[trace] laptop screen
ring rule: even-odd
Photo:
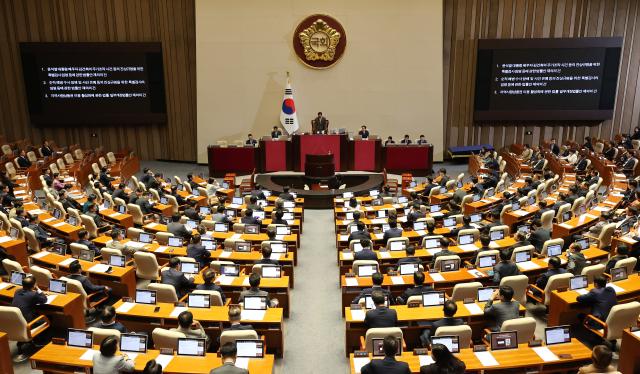
[[[136,292],[135,297],[135,301],[136,303],[147,304],[155,305],[156,303],[156,291],[149,290],[145,290],[137,289]]]
[[[415,231],[424,230],[426,229],[426,222],[424,221],[418,221],[413,223],[413,228]]]
[[[477,300],[480,302],[485,302],[491,299],[493,292],[498,288],[496,287],[482,287],[478,288],[477,296]]]
[[[530,251],[527,250],[525,251],[516,252],[515,255],[515,261],[516,263],[530,261],[531,259],[531,255]]]
[[[343,194],[343,198],[346,199],[348,199],[354,196],[353,192],[344,192]]]
[[[168,240],[168,246],[175,247],[181,247],[183,243],[182,242],[182,238],[178,237],[169,237]]]
[[[405,196],[401,196],[397,198],[397,202],[401,204],[407,203],[408,202],[408,198]]]
[[[441,271],[444,272],[448,272],[455,271],[459,270],[460,261],[457,259],[446,259],[441,261],[440,266],[441,264]]]
[[[376,271],[377,273],[377,267],[374,265],[362,265],[358,267],[358,274],[356,274],[360,277],[368,277],[372,276]]]
[[[74,329],[68,329],[67,341],[67,345],[70,346],[84,348],[91,348],[92,344],[93,332],[88,330]]]
[[[440,239],[438,238],[433,238],[429,239],[424,240],[424,244],[425,248],[429,249],[436,248],[440,246]]]
[[[478,213],[470,215],[470,219],[471,223],[476,223],[481,221],[482,219],[482,215],[481,213]]]
[[[267,297],[265,296],[245,296],[244,299],[244,309],[249,310],[266,310],[267,308]]]
[[[185,225],[187,229],[192,230],[196,228],[198,224],[195,220],[187,220],[187,223],[186,221]]]
[[[236,242],[235,244],[235,248],[237,252],[250,252],[251,250],[251,246],[249,242]]]
[[[386,218],[387,216],[387,211],[385,210],[378,210],[376,213],[378,218]]]
[[[188,297],[187,303],[188,307],[193,308],[209,308],[210,306],[210,295],[208,294],[189,294]]]
[[[346,220],[353,220],[353,212],[347,212],[345,215]]]
[[[288,208],[294,208],[295,206],[295,202],[291,201],[287,201],[283,202],[283,207]]]
[[[402,251],[406,249],[406,243],[403,241],[393,241],[389,243],[389,249],[392,251]]]
[[[82,249],[80,250],[79,259],[90,262],[92,262],[95,256],[95,254],[93,250],[89,249]]]
[[[124,333],[120,335],[120,351],[129,352],[141,353],[145,353],[147,349],[147,335],[142,335]]]
[[[565,221],[566,221],[570,220],[572,215],[571,211],[566,211],[568,212],[564,212],[562,216],[562,220]]]
[[[572,290],[583,289],[587,287],[588,285],[588,280],[587,276],[578,275],[580,276],[575,276],[570,279],[570,289]]]
[[[205,206],[201,206],[199,209],[199,213],[204,215],[208,215],[211,214],[211,210],[210,208]]]
[[[12,226],[9,230],[9,236],[13,239],[17,239],[19,236],[19,230],[17,228],[13,227]]]
[[[445,299],[445,293],[440,291],[437,291],[433,292],[429,292],[422,294],[422,296],[423,306],[427,307],[428,306],[433,306],[444,305]]]
[[[263,220],[265,217],[265,212],[263,211],[253,211],[252,216],[260,220]]]
[[[11,283],[18,286],[22,286],[23,280],[26,275],[25,273],[13,271],[11,272],[10,281]]]
[[[55,243],[51,249],[50,252],[56,253],[64,256],[66,252],[66,244],[60,243]]]
[[[160,196],[160,203],[164,205],[168,205],[169,202],[167,197],[162,196],[161,198]]]
[[[286,226],[276,226],[276,235],[290,235],[291,231],[290,227]]]
[[[111,266],[124,267],[126,264],[126,258],[125,256],[115,255],[111,255],[109,261],[109,265]]]
[[[215,223],[214,228],[214,232],[227,232],[228,230],[228,225],[225,223]]]
[[[196,356],[204,356],[206,351],[206,339],[202,338],[178,338],[177,355]]]
[[[587,238],[583,238],[576,241],[580,246],[582,250],[588,249],[590,245],[589,243],[589,239]]]
[[[69,225],[76,226],[78,225],[78,221],[77,221],[76,217],[72,216],[69,216],[67,222]]]
[[[491,350],[495,350],[514,349],[518,348],[518,344],[517,333],[515,330],[510,332],[496,332],[490,334],[491,338]]]
[[[474,235],[472,234],[467,234],[463,235],[459,235],[458,241],[460,246],[461,245],[472,244],[474,241]]]
[[[243,198],[241,197],[233,197],[232,200],[232,204],[237,205],[243,205]]]
[[[435,204],[430,206],[430,211],[431,213],[435,213],[441,211],[441,206],[437,204]]]
[[[180,265],[180,271],[184,273],[191,274],[197,274],[199,271],[199,265],[201,265],[197,262],[181,262]]]
[[[549,327],[545,328],[545,344],[548,345],[567,343],[571,342],[571,333],[569,324],[561,326]]]
[[[562,254],[562,245],[558,244],[547,245],[547,255],[550,257],[558,256]]]
[[[236,341],[237,357],[260,358],[264,357],[264,341],[260,340],[252,340],[238,339]]]
[[[216,248],[216,243],[214,240],[206,239],[202,239],[201,242],[204,248],[208,250],[215,250]]]
[[[497,262],[496,254],[492,255],[478,256],[478,266],[482,268],[493,267]]]
[[[260,230],[260,226],[256,224],[246,224],[244,228],[245,233],[250,234],[258,234]]]
[[[118,208],[118,213],[122,214],[126,214],[127,210],[126,206],[122,205],[119,205]]]
[[[231,265],[227,264],[229,265],[222,265],[220,269],[221,269],[221,273],[226,276],[238,277],[239,273],[239,265]]]
[[[406,264],[401,264],[399,267],[399,271],[400,275],[411,275],[418,271],[419,271],[419,265],[416,263],[410,263]]]
[[[512,211],[516,211],[520,209],[520,206],[519,202],[515,202],[513,203],[512,204]]]
[[[376,338],[372,339],[372,345],[373,351],[372,353],[374,357],[384,357],[385,355],[384,349],[383,347],[384,339],[374,339]],[[396,355],[398,356],[402,354],[402,339],[398,338]]]
[[[263,265],[261,269],[261,273],[263,278],[280,278],[281,276],[281,267],[279,266],[275,266]]]
[[[60,219],[62,216],[61,210],[56,208],[54,208],[53,213],[53,217],[57,218],[55,219]]]
[[[55,279],[51,279],[49,282],[49,291],[52,292],[60,294],[66,294],[67,290],[67,282],[63,280]]]
[[[459,353],[459,337],[457,336],[439,336],[435,337],[435,336],[431,338],[432,347],[435,344],[441,344],[447,347],[450,352],[453,353]]]
[[[138,241],[143,243],[147,243],[147,244],[151,243],[153,239],[153,235],[152,234],[143,232],[139,234]]]
[[[626,267],[618,267],[620,268],[615,268],[611,269],[610,274],[611,272],[611,279],[613,282],[627,279],[627,275],[628,276]]]
[[[445,218],[443,221],[443,226],[446,227],[452,227],[456,225],[456,218]]]

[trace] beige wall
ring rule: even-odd
[[[280,108],[286,77],[286,71],[290,71],[298,115],[302,130],[308,131],[310,120],[321,110],[330,121],[332,128],[343,127],[351,131],[357,130],[361,124],[367,124],[373,134],[397,138],[408,132],[413,139],[423,133],[435,146],[434,160],[441,160],[443,151],[443,8],[442,0],[404,0],[400,2],[384,0],[330,0],[321,2],[306,0],[243,0],[239,1],[196,0],[197,110],[198,162],[206,162],[206,146],[220,139],[230,140],[243,139],[250,131],[256,136],[268,134],[272,126],[279,125]],[[303,18],[314,13],[328,14],[340,21],[345,29],[348,41],[343,59],[327,70],[314,70],[303,65],[294,54],[291,43],[294,29]]]

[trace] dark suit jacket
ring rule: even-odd
[[[458,318],[451,318],[445,317],[436,321],[431,324],[430,329],[426,330],[423,335],[425,339],[425,342],[430,343],[430,338],[435,332],[439,327],[450,326],[457,326],[465,324],[465,320]],[[421,338],[422,340],[422,335]]]
[[[551,234],[549,230],[543,228],[539,228],[530,235],[529,240],[534,247],[535,247],[538,252],[541,251],[542,248],[545,241],[551,239]]]
[[[28,323],[33,320],[39,316],[39,313],[36,312],[36,306],[46,303],[47,299],[46,295],[37,292],[33,290],[29,291],[22,289],[16,291],[14,297],[12,301],[12,306],[19,308],[23,316]]]
[[[361,374],[410,374],[411,372],[409,366],[406,362],[398,361],[393,357],[386,357],[383,359],[374,359],[370,362],[362,367]]]
[[[398,260],[397,265],[398,267],[403,264],[407,264],[416,263],[421,265],[422,264],[422,260],[420,258],[416,257],[406,257]]]
[[[128,333],[127,329],[123,324],[119,322],[115,322],[112,324],[108,325],[103,323],[104,322],[99,322],[96,326],[96,327],[104,329],[113,329],[117,330],[121,333]]]
[[[241,219],[241,223],[244,224],[259,224],[260,222],[256,217],[250,216],[252,217],[243,216]]]
[[[279,265],[279,262],[280,261],[269,258],[262,258],[255,263],[258,264],[275,265]]]
[[[555,275],[562,274],[566,273],[567,271],[565,269],[561,268],[559,269],[550,269],[546,272],[540,276],[536,282],[536,286],[544,290],[548,282],[549,278]]]
[[[16,159],[18,164],[21,168],[25,168],[30,167],[32,163],[28,159],[25,155],[24,157],[21,156]]]
[[[148,214],[152,212],[152,206],[146,198],[142,197],[135,199],[135,204],[139,206],[143,214]]]
[[[171,233],[175,236],[185,238],[185,237],[189,237],[191,234],[187,228],[186,229],[185,225],[178,222],[170,222],[167,227],[167,231]]]
[[[106,174],[107,173],[101,172],[99,176],[99,180],[101,184],[108,188],[111,188],[111,182],[116,178],[110,177]]]
[[[375,252],[374,252],[370,249],[363,249],[362,251],[355,253],[354,258],[354,260],[376,260],[377,262],[377,256]]]
[[[221,287],[218,285],[211,283],[213,284],[206,285],[208,284],[201,284],[197,285],[195,289],[198,290],[218,291],[220,293],[222,301],[224,304],[226,302],[226,298]]]
[[[125,191],[121,189],[115,189],[113,195],[111,196],[115,199],[116,198],[120,198],[124,200],[126,204],[129,200],[129,198]]]
[[[364,321],[366,328],[392,327],[397,326],[397,314],[395,310],[382,306],[372,310],[367,311]]]
[[[294,198],[292,194],[290,193],[281,193],[278,197],[286,201],[294,201]]]
[[[202,220],[201,219],[201,218],[196,210],[192,208],[187,208],[189,209],[185,209],[184,214],[187,218],[198,221]]]
[[[279,131],[272,131],[271,133],[271,137],[274,138],[280,138],[278,137],[282,136],[282,132],[278,130]]]
[[[579,171],[583,171],[586,169],[587,163],[586,159],[584,158],[583,158],[579,160],[575,167],[575,170]]]
[[[365,229],[364,231],[355,231],[350,234],[348,238],[348,242],[350,242],[353,240],[367,239],[371,239],[369,232]]]
[[[234,364],[228,363],[223,364],[223,365],[211,370],[209,373],[212,374],[249,374],[248,370],[242,368],[236,367]]]
[[[519,269],[515,263],[509,262],[500,262],[495,265],[493,271],[494,271],[493,280],[494,284],[498,285],[500,283],[501,279],[507,276],[519,275],[520,273]]]
[[[53,153],[53,151],[51,147],[44,146],[40,148],[40,151],[44,157],[51,156]]]
[[[175,287],[178,298],[182,298],[186,294],[195,287],[194,283],[192,279],[188,279],[183,273],[175,269],[169,269],[169,270],[162,272],[161,283],[165,284],[169,284]]]
[[[411,296],[420,295],[427,292],[433,291],[433,287],[426,285],[421,285],[412,287],[406,289],[400,298],[402,303],[406,304],[408,300]]]
[[[440,368],[437,363],[434,363],[420,367],[420,374],[439,374],[443,372]],[[452,374],[461,374],[465,373],[466,367],[465,363],[461,361],[460,362],[460,367],[455,372],[451,371],[447,371],[447,373]]]
[[[591,306],[591,314],[602,320],[606,319],[612,307],[617,304],[616,294],[613,288],[609,287],[603,288],[595,288],[590,290],[587,294],[578,296],[577,300],[579,303]]]
[[[187,247],[187,256],[193,258],[200,264],[201,268],[205,266],[208,262],[210,257],[210,252],[203,246],[199,244],[189,244]]]
[[[605,272],[605,273],[610,274],[611,270],[615,265],[617,261],[628,258],[628,256],[626,255],[615,255],[609,259],[606,265]]]
[[[385,243],[386,244],[390,238],[402,237],[402,229],[400,228],[390,228],[390,229],[384,232],[383,239]]]
[[[68,275],[68,278],[76,280],[81,283],[82,286],[86,293],[89,294],[104,291],[106,287],[101,285],[94,285],[89,279],[89,278],[81,274],[70,274],[72,275]]]
[[[503,322],[510,319],[514,319],[519,318],[519,309],[520,305],[518,301],[512,300],[510,302],[506,302],[494,303],[490,299],[485,306],[483,315],[493,317],[495,324],[492,330],[496,331],[500,329]]]
[[[392,295],[390,291],[379,286],[374,286],[372,287],[366,288],[364,289],[353,299],[352,304],[356,304],[358,303],[360,299],[364,298],[366,296],[370,296],[373,291],[375,290],[379,290],[383,292],[388,298],[390,304],[394,304],[393,300],[392,299]]]

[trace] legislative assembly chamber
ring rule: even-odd
[[[270,0],[1,0],[0,5],[0,363],[0,373],[189,373],[234,374],[342,373],[357,374],[640,373],[640,54],[639,1],[623,0],[355,0],[332,2]]]

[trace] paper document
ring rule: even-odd
[[[234,364],[237,367],[243,369],[248,370],[249,360],[249,358],[247,357],[237,357]]]
[[[264,320],[265,315],[266,311],[264,310],[242,310],[241,313],[241,320],[246,321],[260,321]]]
[[[47,299],[46,304],[50,304],[55,300],[58,295],[47,295]]]
[[[115,213],[109,214],[108,217],[112,218],[116,218],[120,216],[121,214],[117,212]]]
[[[544,346],[540,346],[538,347],[534,347],[532,348],[544,362],[556,361],[560,359],[551,351],[550,351],[548,347]]]
[[[574,291],[581,295],[584,295],[588,293],[589,291],[588,289],[585,288],[573,290]]]
[[[180,313],[181,313],[188,310],[188,308],[186,307],[174,307],[174,308],[170,314],[171,317],[178,317]]]
[[[517,263],[517,265],[520,269],[521,270],[528,270],[537,269],[541,267],[535,263],[531,261],[523,261],[525,262],[521,262]]]
[[[350,235],[339,235],[339,241],[347,241],[349,236]]]
[[[392,257],[389,251],[379,251],[379,258],[383,259],[387,259]]]
[[[88,269],[91,272],[95,272],[102,273],[106,272],[109,268],[109,265],[105,264],[97,264]]]
[[[433,217],[440,217],[444,216],[444,213],[438,212],[433,212],[435,213],[430,213],[430,216]]]
[[[416,233],[418,235],[422,237],[422,236],[426,236],[427,234],[425,230],[417,230]]]
[[[11,285],[10,283],[0,282],[0,290],[4,289],[10,286]]]
[[[56,219],[55,217],[49,217],[49,218],[42,220],[42,222],[47,223],[53,221],[57,220]]]
[[[427,249],[427,252],[433,256],[434,255],[442,251],[442,248],[433,248],[431,249]]]
[[[147,224],[148,229],[149,228],[153,228],[157,226],[159,224],[157,223],[154,222]]]
[[[215,281],[221,285],[231,285],[233,282],[235,278],[236,277],[232,277],[224,275],[220,275]]]
[[[393,276],[392,275],[391,280],[394,285],[400,285],[405,284],[404,280],[402,276]]]
[[[94,354],[98,353],[99,351],[91,349],[87,349],[79,358],[79,360],[90,361],[94,360],[93,359]]]
[[[357,310],[351,309],[351,314],[352,320],[355,320],[360,321],[365,319],[365,311],[363,310]]]
[[[31,257],[34,258],[38,259],[46,256],[50,253],[46,251],[42,251],[32,255]]]
[[[250,286],[249,279],[248,275],[247,277],[246,275],[245,278],[243,280],[242,285],[247,287]]]
[[[229,258],[231,256],[232,252],[230,251],[222,251],[219,256],[219,258]]]
[[[498,366],[499,364],[490,351],[486,351],[482,352],[474,352],[474,353],[476,357],[481,363],[484,367],[491,366]]]
[[[285,239],[285,235],[277,235],[275,236],[276,240],[281,240],[281,241]]]
[[[52,225],[54,227],[60,227],[66,225],[66,222],[62,221],[64,222],[59,222]]]
[[[480,315],[484,313],[483,309],[482,309],[475,303],[471,303],[469,304],[464,304],[465,308],[466,307],[470,314],[475,315]]]
[[[160,246],[153,252],[161,253],[167,250],[169,248],[166,246]]]
[[[168,368],[167,367],[174,357],[173,355],[168,355],[160,354],[155,358],[156,362],[164,368]]]
[[[354,369],[355,373],[361,373],[361,371],[362,367],[370,362],[370,359],[367,357],[354,357],[353,360]]]
[[[359,285],[357,278],[353,277],[346,277],[345,280],[346,286],[354,287]]]
[[[7,242],[12,240],[14,239],[9,236],[4,236],[0,237],[0,243],[1,243]]]
[[[354,258],[354,257],[352,252],[343,252],[343,260],[353,260]]]
[[[478,250],[478,247],[474,244],[467,244],[463,245],[460,245],[457,247],[466,252],[474,251]]]
[[[58,263],[58,265],[62,266],[66,266],[70,265],[73,262],[77,260],[78,259],[72,258],[68,258]]]
[[[430,365],[430,364],[434,363],[434,362],[433,358],[429,355],[419,355],[419,360],[420,366]]]
[[[123,302],[116,310],[116,312],[121,313],[125,313],[131,310],[135,305],[135,303],[129,302]]]
[[[384,233],[380,233],[378,234],[374,234],[374,237],[379,240],[383,239],[384,235]]]
[[[429,276],[436,282],[443,281],[446,279],[439,273],[429,273]]]
[[[567,229],[573,229],[573,226],[565,223],[562,223],[558,225],[560,226]]]
[[[233,234],[230,238],[230,239],[235,240],[240,239],[242,236],[242,234],[234,233],[236,234]]]
[[[467,271],[476,278],[479,278],[485,276],[485,274],[475,269],[468,269]]]
[[[616,285],[613,283],[607,283],[607,285],[605,286],[611,287],[615,290],[616,294],[620,293],[625,292],[625,289],[621,287]]]

